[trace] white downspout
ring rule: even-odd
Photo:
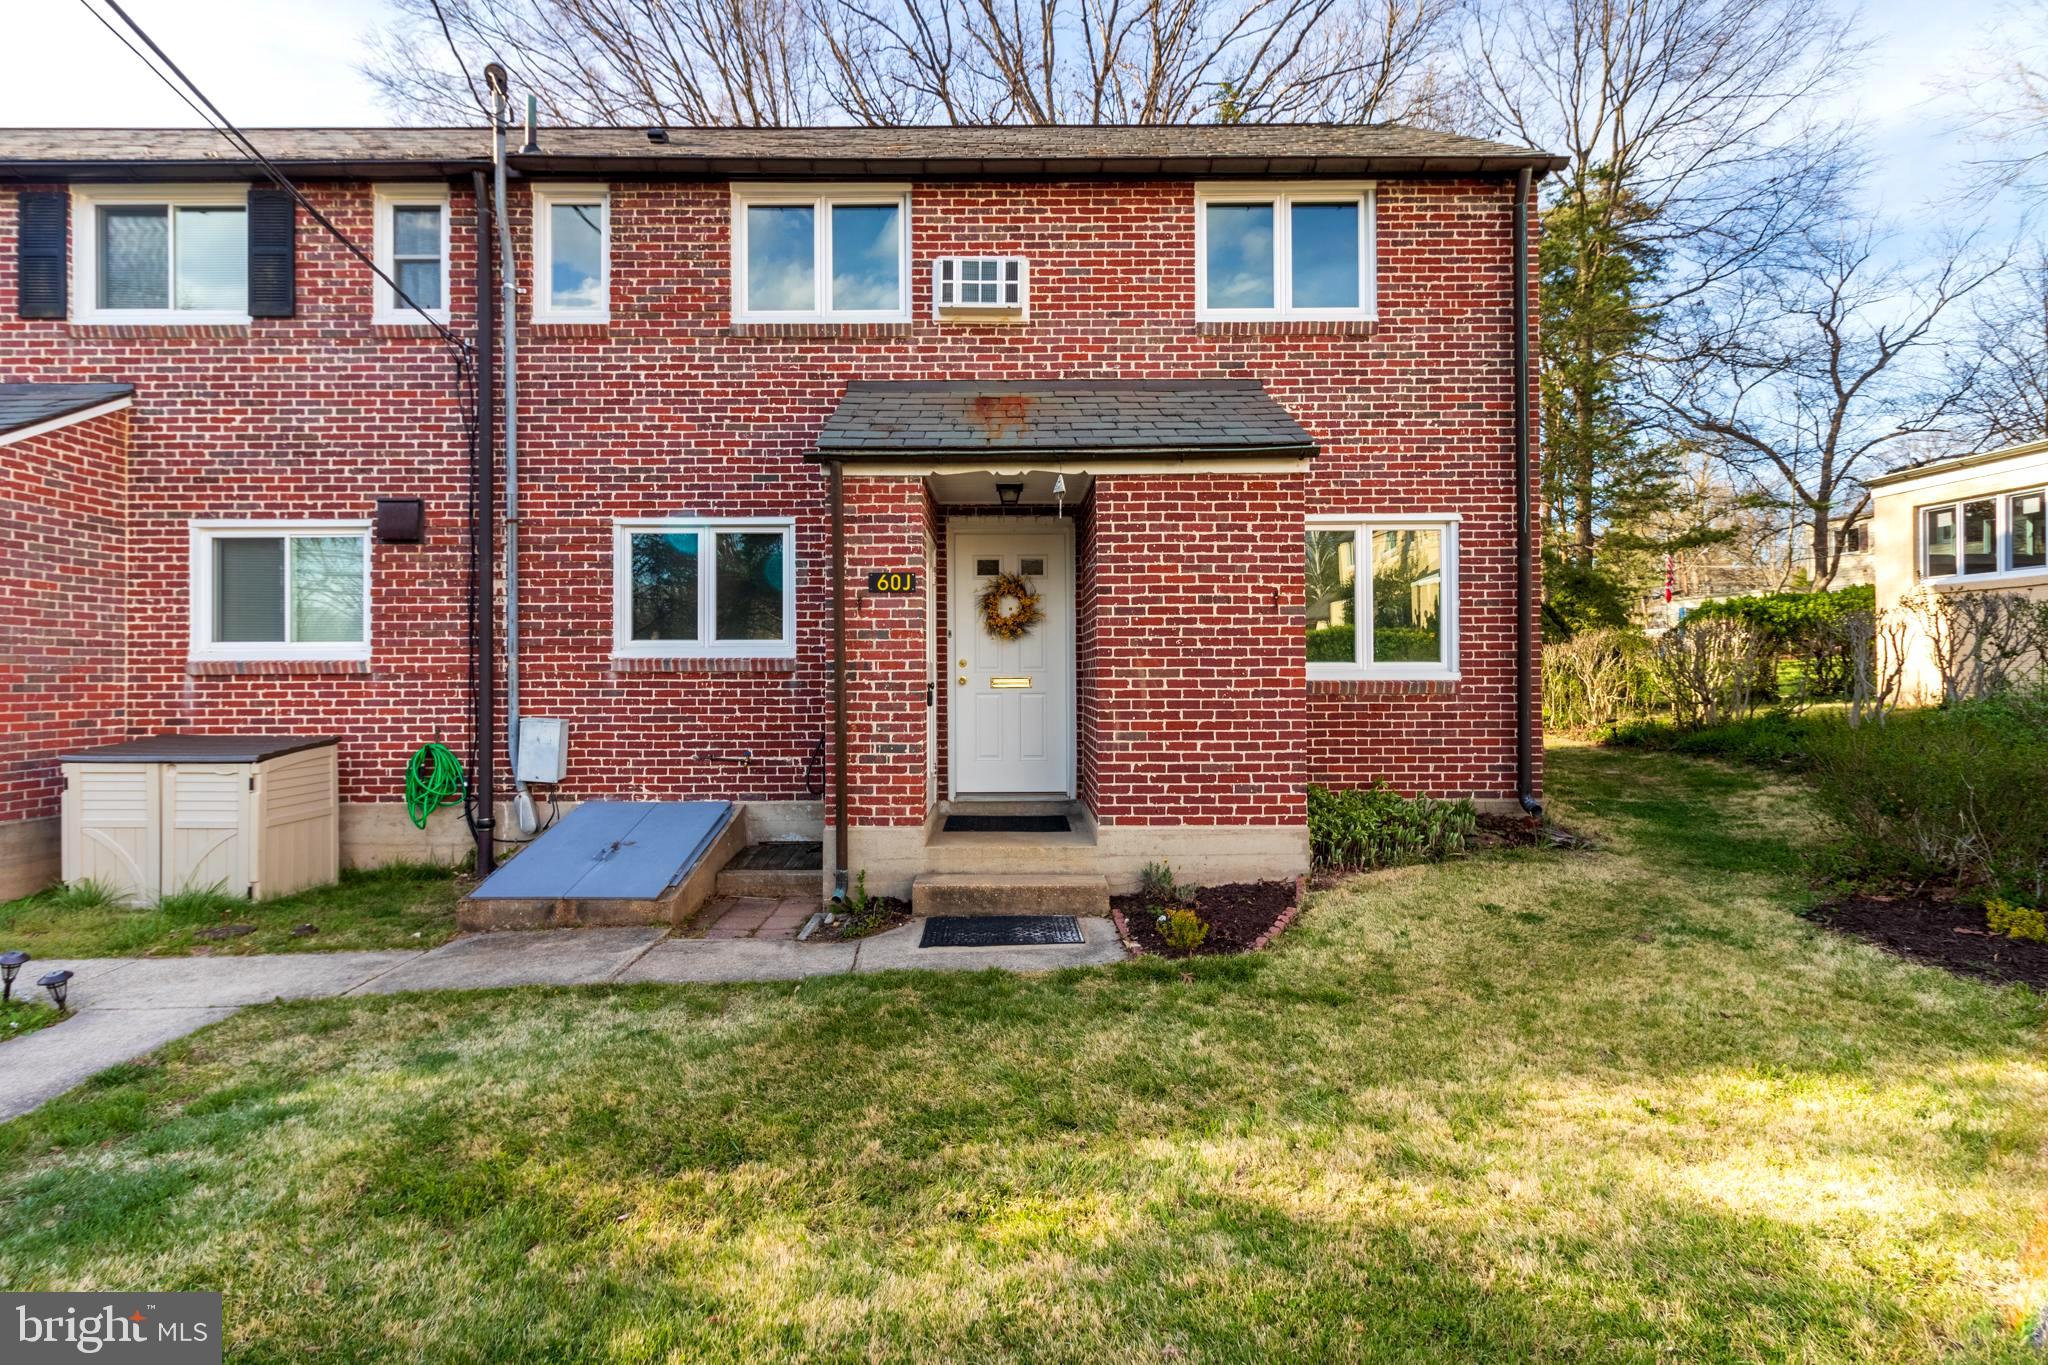
[[[503,367],[504,455],[504,513],[502,525],[505,595],[504,639],[508,764],[514,775],[516,823],[522,835],[533,836],[538,826],[534,803],[518,767],[520,719],[519,694],[518,491],[517,274],[507,206],[507,103],[503,92],[494,93],[493,126],[494,193],[499,240]]]

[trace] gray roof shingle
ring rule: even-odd
[[[1563,161],[1537,150],[1392,123],[1365,125],[1291,124],[1262,125],[741,128],[670,128],[666,143],[651,143],[642,128],[596,127],[542,128],[537,155],[513,155],[512,165],[533,174],[601,171],[705,176],[838,174],[851,175],[1183,176],[1229,174],[1446,174],[1558,169]],[[137,174],[247,174],[250,166],[219,134],[203,129],[48,129],[0,128],[0,176],[18,179],[85,174],[117,164]],[[403,168],[419,174],[442,174],[486,164],[490,136],[483,128],[279,128],[246,130],[265,155],[301,174],[364,176]]]
[[[134,385],[123,383],[22,383],[0,383],[0,434],[5,434],[88,409],[118,398],[133,397]]]
[[[1255,380],[1072,380],[1000,383],[972,381],[853,381],[819,434],[813,459],[882,459],[909,454],[988,454],[1060,456],[1087,453],[1313,456],[1315,440]]]

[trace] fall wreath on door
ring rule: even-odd
[[[1021,638],[1042,619],[1039,595],[1023,575],[1003,573],[986,579],[978,598],[985,630],[991,637],[1005,641],[1014,641]]]

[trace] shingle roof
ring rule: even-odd
[[[670,128],[666,143],[650,143],[645,129],[616,127],[542,128],[537,155],[513,154],[512,165],[534,174],[605,170],[674,175],[903,175],[1132,176],[1501,173],[1527,166],[1540,172],[1559,168],[1564,162],[1541,151],[1392,123],[1367,125],[1289,124],[1262,125],[742,128]],[[204,129],[14,129],[0,129],[0,175],[17,179],[90,173],[116,164],[140,175],[246,175],[249,166],[220,135]],[[266,156],[303,174],[365,176],[405,169],[420,174],[447,174],[487,163],[490,134],[483,128],[281,128],[246,130]]]
[[[910,454],[984,454],[1061,456],[1085,453],[1313,456],[1314,439],[1254,380],[1156,381],[1144,379],[1004,383],[965,381],[853,382],[819,434],[814,459],[882,459]]]
[[[119,398],[133,397],[133,385],[122,383],[0,383],[0,434],[5,434],[82,411]]]

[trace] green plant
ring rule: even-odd
[[[54,911],[81,912],[125,908],[128,903],[113,889],[92,879],[84,879],[74,883],[52,888],[41,894],[41,901]]]
[[[2048,942],[2048,916],[2041,910],[1994,898],[1986,903],[1987,926],[1992,933],[2006,936],[2012,939],[2036,942]]]
[[[1170,949],[1182,953],[1192,953],[1200,948],[1209,935],[1210,926],[1193,910],[1182,907],[1171,909],[1159,915],[1157,920],[1162,939]]]
[[[1188,903],[1192,900],[1194,890],[1192,886],[1178,883],[1169,864],[1163,861],[1148,863],[1140,873],[1140,897],[1148,907],[1158,907]]]
[[[1405,798],[1381,782],[1368,787],[1336,791],[1313,783],[1307,791],[1312,862],[1319,868],[1376,868],[1417,861],[1439,861],[1464,849],[1476,830],[1476,811],[1469,800],[1446,801],[1425,797]]]
[[[857,920],[865,919],[873,908],[875,898],[871,896],[866,887],[865,870],[856,873],[854,881],[842,899],[843,910]]]
[[[1966,887],[1994,888],[2011,898],[2038,905],[2048,896],[2048,804],[2040,795],[2048,786],[2048,700],[2014,696],[1897,716],[1884,726],[1819,728],[1810,735],[1817,802],[1846,835],[1844,855],[1866,874],[1951,881]]]

